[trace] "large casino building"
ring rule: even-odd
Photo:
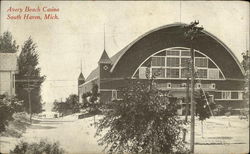
[[[99,88],[101,101],[110,101],[119,98],[119,88],[126,86],[128,79],[137,79],[146,80],[146,69],[149,67],[151,74],[156,72],[160,75],[157,76],[155,81],[158,88],[164,90],[170,90],[173,96],[179,98],[185,97],[186,95],[187,69],[190,58],[190,45],[184,36],[184,24],[177,23],[175,24],[167,25],[152,30],[139,37],[113,56],[109,57],[106,51],[104,50],[98,62],[98,67],[92,71],[86,79],[80,74],[78,81],[79,100],[82,102],[82,94],[91,91],[93,84],[97,84]],[[195,88],[198,89],[202,88],[205,91],[209,92],[210,98],[217,104],[219,104],[227,108],[231,107],[235,109],[244,107],[243,95],[244,91],[244,72],[238,60],[230,49],[214,35],[204,30],[202,30],[200,37],[193,46],[195,53],[195,61],[196,81]]]

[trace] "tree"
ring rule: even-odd
[[[178,105],[176,102],[177,99],[169,96],[169,91],[163,91],[156,89],[155,84],[153,79],[149,79],[145,81],[132,80],[128,87],[122,88],[119,90],[122,95],[122,99],[104,103],[104,112],[103,110],[104,117],[99,121],[96,135],[100,135],[105,130],[105,135],[98,141],[102,145],[106,145],[105,149],[109,147],[109,152],[134,153],[174,153],[183,152],[184,148],[183,142],[180,138],[181,126],[183,123],[177,114]]]
[[[212,114],[212,110],[215,109],[215,103],[210,101],[209,101],[208,97],[209,99],[209,93],[207,92],[205,92],[201,89],[195,92],[196,111],[196,116],[198,116],[200,121],[201,121],[201,126],[202,138],[203,136],[203,121],[210,118]]]
[[[66,102],[64,103],[69,104],[69,108],[73,111],[71,112],[74,113],[80,112],[80,107],[78,99],[78,95],[74,94],[71,94],[67,99],[66,97]]]
[[[28,93],[25,89],[25,88],[33,86],[33,88],[31,92],[31,104],[32,113],[38,113],[42,111],[42,106],[41,93],[40,95],[41,89],[41,85],[44,80],[45,80],[45,76],[41,76],[40,71],[42,70],[38,67],[39,61],[39,56],[37,50],[36,51],[37,46],[30,37],[24,44],[23,46],[20,54],[18,60],[19,73],[17,74],[16,75],[16,91],[17,97],[19,100],[23,100],[23,105],[27,112],[29,109],[29,102]]]
[[[19,101],[15,98],[8,98],[5,96],[1,95],[0,102],[0,114],[1,112],[0,120],[0,132],[4,131],[7,125],[8,125],[8,121],[13,120],[13,117],[12,116],[14,113],[22,111],[22,109],[21,102]]]
[[[67,109],[71,108],[70,107],[69,104],[64,103],[66,102],[58,102],[56,99],[53,103],[53,106],[52,111],[62,113],[64,115],[68,114],[67,113]]]
[[[16,41],[14,40],[13,39],[12,34],[8,31],[7,31],[3,33],[4,34],[0,36],[0,53],[16,53],[19,47],[20,46],[16,45]]]
[[[92,114],[94,114],[94,124],[96,123],[95,120],[95,115],[101,112],[100,109],[100,104],[101,106],[99,99],[100,93],[99,95],[98,89],[98,85],[94,83],[92,83],[92,87],[91,92],[84,93],[82,96],[82,98],[84,103],[83,107],[89,109],[89,113]]]
[[[53,104],[54,105],[52,110],[63,114],[63,115],[67,115],[67,114],[80,112],[80,105],[78,100],[78,96],[75,94],[71,94],[68,98],[67,97],[65,102],[59,102],[55,100]]]
[[[88,107],[89,108],[89,112],[93,113],[97,113],[100,112],[100,108],[99,110],[100,106],[99,97],[100,95],[98,91],[98,85],[94,83],[93,82],[91,92],[84,93],[82,96],[84,104],[84,107]]]

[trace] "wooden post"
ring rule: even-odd
[[[191,126],[190,141],[190,147],[191,153],[194,153],[194,149],[195,137],[194,138],[195,134],[195,109],[194,94],[194,52],[192,42],[191,40]]]

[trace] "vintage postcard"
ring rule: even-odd
[[[77,153],[81,154],[118,153],[147,153],[154,154],[159,153],[240,154],[249,152],[249,94],[250,64],[249,41],[249,2],[245,1],[7,1],[0,1],[0,134],[0,153],[10,153],[25,154],[30,153],[45,154]]]

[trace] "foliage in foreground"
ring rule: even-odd
[[[123,100],[118,100],[105,104],[104,118],[99,121],[98,127],[96,135],[100,135],[104,130],[106,133],[99,141],[100,145],[105,145],[109,152],[132,153],[184,153],[186,150],[183,143],[180,138],[181,128],[182,122],[177,115],[177,107],[176,98],[168,96],[169,92],[157,90],[154,86],[152,79],[143,83],[139,81],[132,82],[131,85],[126,88],[121,89],[122,96]]]
[[[38,143],[29,143],[21,141],[18,145],[16,145],[13,151],[11,149],[10,154],[61,154],[65,153],[63,149],[61,148],[60,147],[59,143],[57,142],[52,143],[47,141],[48,140],[40,140],[40,142]]]
[[[9,136],[18,138],[22,136],[22,135],[25,131],[26,129],[30,124],[29,117],[27,113],[25,112],[17,112],[12,115],[13,120],[9,121],[7,126],[6,127],[5,131],[0,134],[3,136]]]
[[[14,113],[22,111],[22,109],[20,101],[16,101],[18,100],[14,98],[8,98],[5,96],[1,95],[0,102],[0,114],[1,112],[0,120],[0,132],[1,132],[5,131],[7,124],[8,126],[9,121],[13,120],[13,117],[12,116]]]

